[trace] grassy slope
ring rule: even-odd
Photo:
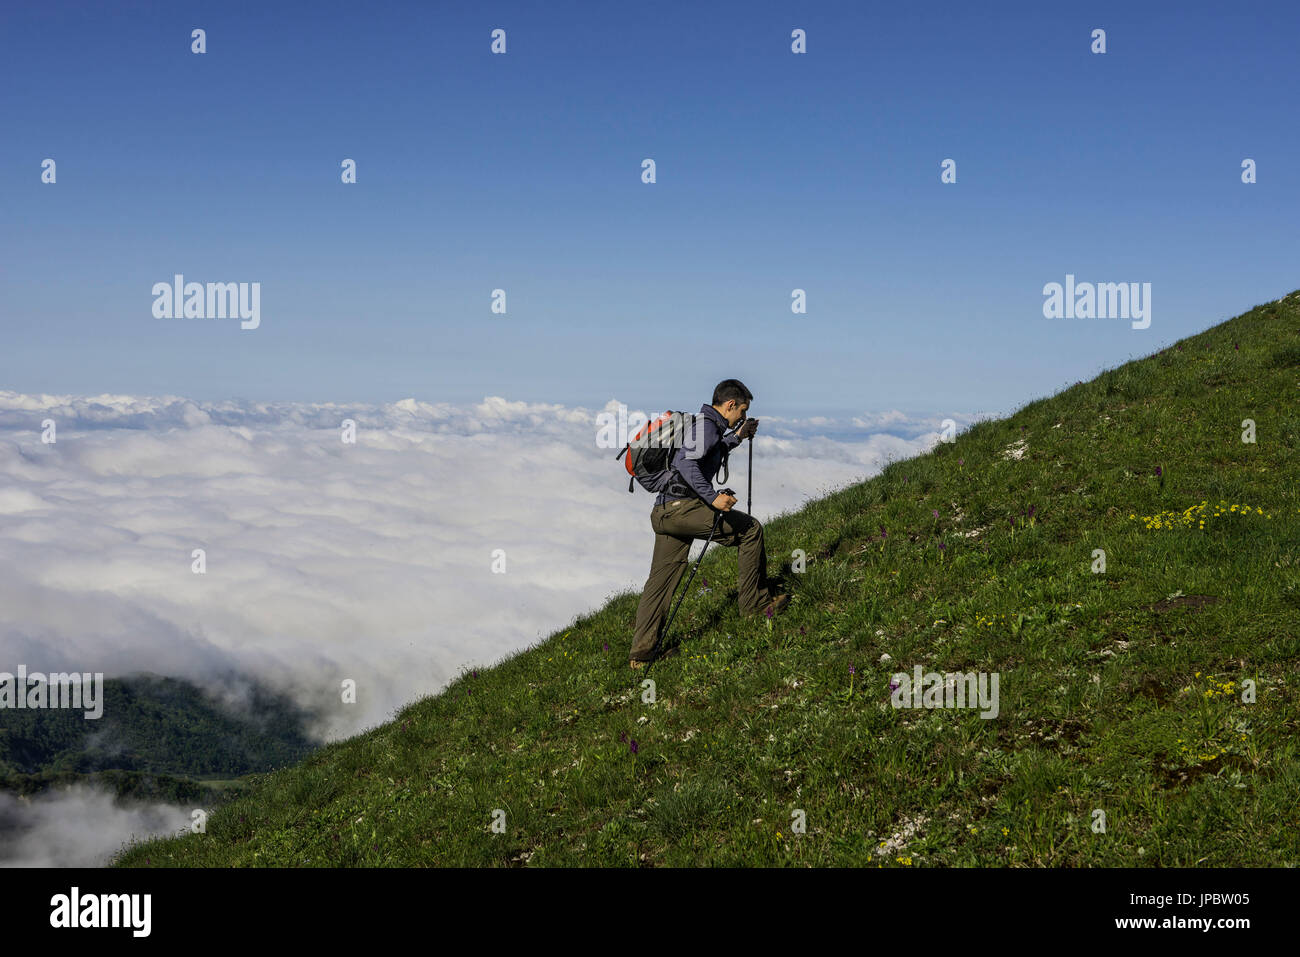
[[[652,668],[657,703],[647,704],[625,662],[638,595],[626,593],[542,643],[408,707],[391,723],[255,780],[250,793],[212,815],[205,835],[151,842],[125,851],[125,865],[1002,865],[1280,865],[1300,862],[1295,796],[1300,790],[1300,491],[1295,483],[1300,450],[1300,298],[1299,292],[990,423],[767,525],[773,564],[800,548],[810,557],[789,612],[768,625],[736,617],[734,549],[710,554],[701,573],[715,588],[690,597],[680,616],[683,653]],[[889,675],[920,663],[928,670],[999,672],[1001,716],[985,721],[973,710],[896,710],[889,705]],[[1257,444],[1240,441],[1244,418],[1257,422]],[[495,808],[506,811],[505,834],[488,828]],[[807,833],[791,832],[793,810],[806,813]],[[1241,702],[1244,679],[1256,682],[1258,701]],[[1106,812],[1106,833],[1091,830],[1094,808]],[[1089,568],[1099,547],[1108,557],[1104,575]],[[1024,458],[1005,457],[1008,446],[1024,438]],[[1189,521],[1149,520],[1191,508]]]

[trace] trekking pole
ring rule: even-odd
[[[692,569],[685,587],[671,611],[668,619],[655,645],[654,652],[658,651],[661,646],[666,646],[665,641],[677,612],[689,591],[690,586],[696,572],[715,534],[722,516],[722,512],[718,511],[715,516],[711,530],[705,546]],[[652,661],[655,656],[652,652]]]

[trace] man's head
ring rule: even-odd
[[[727,379],[719,383],[715,388],[711,404],[726,420],[729,428],[733,428],[745,418],[753,396],[743,383],[735,379]]]

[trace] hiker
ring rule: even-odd
[[[656,649],[662,625],[686,566],[691,542],[695,539],[708,539],[717,515],[719,524],[712,540],[738,549],[739,606],[742,616],[778,614],[791,601],[787,594],[777,594],[767,576],[763,526],[752,516],[734,509],[737,499],[727,491],[717,492],[711,484],[725,456],[745,439],[752,439],[759,421],[745,418],[753,394],[737,379],[727,379],[716,385],[711,404],[702,405],[692,440],[675,451],[670,462],[672,478],[659,494],[650,515],[655,540],[651,570],[640,599],[629,663],[633,669],[643,668],[656,657],[672,653],[672,649]],[[743,422],[730,436],[722,434]]]

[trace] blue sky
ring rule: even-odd
[[[720,377],[742,377],[757,395],[753,414],[839,414],[881,409],[1003,412],[1300,287],[1297,230],[1300,160],[1294,44],[1299,17],[1291,4],[978,4],[590,3],[376,4],[45,3],[0,13],[0,262],[0,390],[313,401],[473,401],[486,395],[597,407],[616,397],[636,408],[697,407]],[[151,286],[181,272],[191,281],[260,281],[261,328],[243,332],[235,322],[154,319]],[[1152,283],[1152,327],[1139,332],[1121,320],[1045,320],[1042,287],[1069,274],[1088,281]],[[807,289],[808,314],[790,314],[791,289]],[[357,160],[358,184],[339,183],[342,159]],[[808,54],[789,52],[794,27],[808,31]],[[507,30],[507,54],[488,52],[494,27]],[[507,316],[488,311],[496,287],[507,290]],[[1239,182],[1244,157],[1258,163],[1258,184]],[[190,53],[192,28],[207,30],[207,53]],[[1108,53],[1090,53],[1090,32],[1106,29]],[[939,183],[944,158],[957,160],[957,184]],[[57,184],[39,182],[44,158],[57,160]],[[643,158],[656,159],[658,183],[640,182]]]

